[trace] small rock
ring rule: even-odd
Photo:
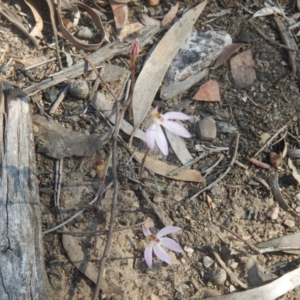
[[[207,101],[220,101],[221,99],[220,97],[219,86],[218,82],[214,80],[210,80],[208,81],[202,85],[200,87],[196,94],[195,94],[193,98],[194,100]]]
[[[186,252],[188,257],[192,257],[193,252],[194,254],[194,249],[188,246],[184,246],[184,251]]]
[[[161,203],[165,200],[164,197],[160,196],[154,196],[153,201],[156,203]]]
[[[278,218],[279,214],[279,208],[280,207],[276,206],[274,207],[267,212],[267,215],[270,219],[275,220]]]
[[[300,193],[296,194],[296,198],[299,202],[300,200]]]
[[[209,268],[214,262],[215,261],[208,256],[206,256],[205,258],[204,256],[203,263],[204,267]]]
[[[174,252],[170,252],[168,253],[171,259],[172,266],[173,265],[179,264],[179,261],[178,261]]]
[[[237,128],[224,121],[219,121],[217,124],[218,129],[223,133],[230,133],[237,130]]]
[[[79,99],[84,99],[88,96],[89,92],[89,87],[86,81],[82,80],[78,79],[80,80],[76,80],[70,83],[69,91],[72,96]]]
[[[159,5],[160,1],[161,0],[147,0],[147,5],[150,6],[155,6]]]
[[[215,120],[211,117],[207,117],[197,122],[197,127],[196,127],[198,135],[199,135],[200,139],[207,140],[214,140],[216,137],[217,131],[216,124]]]
[[[224,284],[225,281],[227,277],[226,271],[224,269],[220,268],[219,269],[213,270],[211,274],[211,280],[216,284]]]
[[[297,206],[295,210],[297,213],[300,213],[300,206]]]
[[[151,294],[149,298],[149,300],[157,300],[158,298],[155,294]]]
[[[231,268],[233,269],[237,269],[238,265],[238,263],[236,262],[232,262],[230,265]]]
[[[236,288],[232,285],[230,285],[229,288],[230,293],[237,291],[236,290]]]
[[[174,200],[178,202],[182,201],[183,199],[183,197],[179,194],[175,194],[174,196]]]
[[[92,178],[95,178],[97,174],[97,171],[93,169],[89,172],[89,176]]]
[[[290,228],[294,227],[295,226],[295,222],[293,220],[287,219],[284,221],[284,225]]]

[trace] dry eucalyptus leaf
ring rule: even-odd
[[[159,88],[167,70],[173,59],[184,42],[195,23],[205,7],[208,1],[206,0],[200,4],[193,8],[183,15],[181,19],[173,25],[160,41],[145,64],[137,79],[133,96],[132,103],[133,108],[134,124],[137,125],[143,121],[149,110],[152,102]]]
[[[160,21],[156,19],[152,18],[145,14],[143,14],[140,16],[140,20],[143,25],[148,26],[159,26],[161,25],[161,21]]]
[[[283,158],[283,156],[281,152],[279,153],[274,152],[270,152],[269,157],[271,166],[274,167],[279,167],[277,166],[281,165]]]
[[[255,245],[259,249],[263,250],[262,253],[272,252],[277,251],[281,251],[289,253],[298,254],[300,254],[300,250],[289,250],[287,249],[292,247],[296,248],[298,247],[300,249],[300,232],[288,235],[278,238],[273,239],[263,242],[261,242]]]
[[[253,18],[257,17],[261,17],[275,14],[279,14],[282,15],[282,11],[277,7],[273,6],[275,7],[267,7],[263,8],[255,13],[252,17]]]
[[[109,2],[114,15],[115,25],[117,29],[119,29],[123,28],[126,24],[128,20],[128,6],[125,4],[121,4],[113,0],[110,0]]]
[[[89,279],[96,284],[99,270],[96,266],[87,259],[87,255],[81,250],[82,246],[78,243],[74,237],[68,234],[63,234],[62,239],[64,248],[69,258],[75,267]],[[105,279],[101,283],[101,290],[106,294],[117,293],[121,292],[121,288],[113,287],[110,281],[109,286]],[[68,231],[65,227],[63,231]]]
[[[169,142],[176,155],[182,164],[185,164],[192,160],[193,160],[193,158],[189,152],[186,147],[186,143],[185,142],[182,138],[166,129],[165,128],[165,132]]]
[[[295,180],[300,184],[300,175],[297,170],[297,169],[294,165],[291,159],[289,157],[288,160],[288,165],[291,170],[292,170],[292,174]]]
[[[108,142],[112,135],[112,129],[102,135],[96,134],[92,134],[88,135],[84,133],[80,133],[67,129],[54,121],[46,118],[40,115],[34,115],[32,119],[34,126],[34,131],[38,146],[37,151],[53,158],[60,159],[65,157],[78,156],[91,156],[100,148]]]
[[[166,163],[159,160],[154,159],[153,157],[147,156],[145,162],[145,167],[151,171],[155,173],[171,179],[183,181],[198,182],[205,183],[206,179],[202,177],[200,172],[196,170],[186,169],[181,170],[177,175],[171,176],[166,175],[178,167],[176,166],[170,165]],[[145,153],[135,152],[135,154],[141,161],[143,158]]]
[[[141,23],[139,22],[135,22],[131,24],[129,24],[124,26],[120,32],[119,36],[118,34],[118,39],[121,41],[128,36],[146,27]]]
[[[217,59],[214,64],[212,68],[211,66],[211,69],[216,69],[223,65],[228,59],[229,58],[242,47],[246,45],[248,45],[244,43],[234,43],[227,46],[226,46]]]
[[[162,21],[162,24],[163,26],[167,24],[172,22],[176,16],[176,15],[178,11],[179,5],[178,1],[175,5],[173,5],[169,11],[164,17]]]
[[[44,24],[43,25],[43,20],[40,15],[31,2],[32,1],[26,0],[23,1],[28,5],[31,10],[33,15],[36,22],[35,26],[34,27],[30,33],[31,36],[36,37],[43,38],[42,32]]]
[[[238,292],[220,296],[207,298],[202,298],[209,300],[247,300],[251,299],[268,300],[274,300],[292,290],[300,285],[300,268],[298,268],[269,283],[260,287],[241,292]]]

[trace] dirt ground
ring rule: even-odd
[[[268,211],[277,204],[267,185],[262,184],[262,180],[269,183],[276,169],[282,195],[295,212],[300,205],[296,197],[299,192],[299,185],[292,175],[285,157],[279,167],[268,169],[259,168],[248,161],[262,146],[260,142],[263,132],[272,136],[285,125],[294,137],[299,138],[299,121],[300,101],[298,76],[292,76],[286,50],[271,44],[258,34],[247,21],[251,16],[248,11],[254,12],[264,6],[264,1],[257,0],[241,1],[211,0],[194,26],[200,31],[211,30],[224,30],[231,35],[233,42],[249,41],[250,45],[240,50],[251,49],[255,64],[256,80],[252,86],[243,90],[236,88],[228,62],[216,70],[211,70],[206,78],[175,99],[164,101],[156,98],[163,112],[181,110],[189,115],[203,118],[208,116],[236,127],[239,134],[239,141],[236,160],[244,165],[234,164],[223,179],[195,199],[188,201],[190,197],[206,186],[202,184],[171,180],[155,174],[156,180],[163,183],[158,190],[153,183],[151,189],[144,190],[166,224],[179,226],[183,231],[172,235],[185,251],[181,254],[170,253],[173,264],[169,266],[155,258],[153,267],[149,269],[145,263],[143,253],[146,243],[140,226],[135,225],[150,219],[156,231],[164,227],[162,221],[149,205],[140,190],[137,183],[132,181],[132,170],[138,174],[139,164],[133,160],[130,169],[124,165],[130,158],[130,154],[120,141],[118,148],[119,195],[115,228],[126,228],[115,232],[105,271],[105,278],[111,288],[120,291],[111,295],[102,293],[98,299],[198,299],[245,290],[227,274],[225,281],[219,278],[221,266],[214,255],[215,251],[235,276],[250,288],[262,285],[298,267],[300,262],[298,255],[279,252],[257,255],[244,243],[214,224],[214,220],[225,226],[252,244],[298,232],[300,222],[298,217],[280,207],[278,219],[273,220],[267,216]],[[97,155],[107,160],[111,151],[111,141],[92,156],[63,158],[62,163],[60,202],[57,207],[54,202],[57,161],[37,152],[37,162],[43,230],[51,229],[78,211],[78,207],[94,198],[99,186],[99,180],[93,163]],[[91,299],[95,284],[74,266],[64,246],[62,233],[55,231],[44,235],[45,265],[50,284],[55,292],[55,299]],[[229,147],[229,151],[210,153],[191,167],[203,173],[218,161],[222,152],[225,157],[206,175],[206,185],[213,183],[223,174],[230,164],[237,141],[237,132],[223,133],[218,129],[216,140],[210,141],[200,141],[194,124],[190,123],[186,125],[194,137],[186,141],[187,147],[193,157],[199,156],[199,145],[210,147]],[[106,131],[110,128],[98,112],[90,106],[83,115],[81,113],[87,105],[87,100],[75,100],[69,95],[52,118],[67,128],[80,132],[99,133]],[[6,28],[10,43],[1,31],[1,46],[14,58],[27,58],[40,56],[55,57],[55,49],[47,46],[53,42],[51,23],[45,23],[44,38],[39,50],[32,48],[19,31],[11,26],[5,19],[1,17],[0,26]],[[103,198],[100,211],[88,209],[59,230],[65,229],[74,232],[104,230],[108,228],[113,189],[110,185]],[[69,236],[75,244],[73,252],[83,252],[85,260],[98,267],[106,241],[106,235],[86,234],[82,236]],[[215,79],[220,85],[221,102],[205,102],[191,100],[200,85],[209,79]],[[282,43],[272,17],[256,18],[255,23],[269,38]],[[46,97],[47,90],[33,96],[32,109],[33,113],[49,112],[52,104]],[[200,1],[180,0],[162,2],[160,6],[163,16],[174,2],[179,2],[179,17],[184,9],[195,6]],[[59,69],[53,64],[32,69],[31,74],[38,82]],[[12,72],[8,80],[23,88],[33,83],[27,78],[16,72],[17,63],[11,65]],[[103,6],[105,17],[104,25],[114,39],[115,32],[112,13],[109,6]],[[146,3],[129,3],[130,21],[137,20]],[[177,166],[181,165],[173,151],[165,158],[157,149],[151,156]],[[280,134],[271,145],[255,158],[268,163],[270,149],[277,151]],[[296,14],[295,1],[278,0],[279,4],[289,16]],[[125,53],[109,62],[128,69],[129,55]],[[208,14],[231,8],[231,12],[205,25]],[[300,287],[297,288],[278,299],[299,299]],[[251,259],[256,262],[261,277],[249,273],[249,263]],[[299,148],[298,141],[287,135],[286,141],[290,148]],[[105,185],[113,181],[110,162]],[[146,54],[138,59],[138,72],[142,68]],[[133,146],[145,151],[146,146],[134,140]],[[74,61],[81,59],[76,49],[72,48]],[[210,266],[206,266],[207,256],[214,260]],[[59,90],[67,83],[68,79],[55,88]],[[292,158],[294,165],[299,168],[299,160]],[[121,132],[122,137],[127,144],[129,137]],[[30,11],[22,4],[23,11],[30,15]],[[146,47],[142,53],[147,54],[151,47]],[[287,225],[286,220],[294,222],[293,226]],[[45,10],[45,21],[50,20]]]

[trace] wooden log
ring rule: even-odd
[[[34,145],[29,99],[25,97],[20,97],[12,90],[0,91],[0,217],[0,300],[9,299],[13,300],[28,299],[48,299],[51,293],[48,281],[45,275],[41,229],[41,211],[38,195]],[[4,88],[1,82],[0,89]]]

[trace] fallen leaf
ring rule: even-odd
[[[26,0],[23,1],[28,5],[31,10],[33,15],[36,22],[35,26],[34,27],[30,33],[31,36],[36,37],[43,38],[42,32],[44,24],[43,25],[43,20],[40,15],[31,2],[32,1]]]
[[[110,5],[114,15],[115,24],[117,29],[119,29],[123,28],[126,24],[128,20],[128,6],[125,4],[121,4],[113,0],[109,0]]]
[[[300,234],[299,232],[297,233],[291,234],[278,238],[273,239],[263,242],[259,243],[255,245],[257,248],[263,249],[262,253],[264,253],[276,251],[281,251],[289,253],[298,254],[300,254],[300,250],[291,250],[287,250],[292,247],[297,248],[297,247],[300,249]]]
[[[181,19],[173,25],[160,41],[146,62],[137,79],[135,87],[132,101],[134,121],[135,127],[143,121],[149,110],[166,72],[170,64],[188,35],[193,26],[207,4],[207,0],[205,1],[193,8],[183,15]]]
[[[231,59],[230,63],[231,69],[231,73],[234,79],[235,83],[238,88],[245,88],[251,86],[254,82],[256,78],[256,75],[254,67],[254,63],[251,50],[247,50],[237,55],[233,58]]]
[[[20,63],[26,67],[28,67],[41,63],[45,62],[49,60],[46,56],[37,56],[39,57],[26,58],[22,59],[14,58],[14,61]]]
[[[200,87],[196,94],[195,94],[193,98],[194,100],[205,101],[220,101],[221,99],[220,97],[219,86],[218,82],[214,80],[210,80],[208,81],[202,85]]]
[[[269,133],[264,133],[259,137],[261,138],[259,142],[260,145],[264,145],[269,139],[271,136]]]
[[[297,169],[294,165],[291,159],[289,157],[288,160],[288,165],[291,170],[292,170],[292,174],[295,180],[300,184],[300,175],[297,170]]]
[[[249,44],[241,43],[234,43],[227,46],[226,46],[217,59],[214,64],[212,68],[211,66],[211,69],[216,69],[223,65],[228,59],[229,58],[242,47]]]
[[[275,6],[273,7],[266,7],[259,10],[251,17],[253,18],[265,16],[276,14],[278,14],[283,15],[282,11],[277,7]]]
[[[178,1],[175,5],[172,5],[171,9],[169,11],[164,17],[162,21],[162,25],[164,26],[169,23],[175,18],[178,11],[179,5]]]
[[[202,177],[200,172],[196,170],[186,169],[181,170],[177,175],[171,176],[167,176],[167,174],[177,168],[176,166],[170,165],[166,163],[159,160],[154,159],[153,157],[147,156],[145,162],[145,167],[151,171],[155,173],[171,179],[185,181],[198,182],[205,183],[206,179]],[[135,152],[135,154],[141,161],[143,158],[145,153]]]
[[[82,246],[77,242],[75,238],[68,234],[63,234],[62,239],[64,248],[69,258],[75,267],[89,279],[96,284],[99,270],[95,265],[88,260],[88,254],[86,254],[81,250]],[[105,293],[110,294],[114,292],[118,293],[122,290],[117,287],[112,286],[111,281],[109,285],[105,279],[101,283],[101,290]],[[67,230],[64,226],[64,231],[68,231]]]
[[[169,142],[176,155],[180,161],[183,165],[187,163],[192,160],[193,160],[193,158],[189,152],[186,147],[185,141],[182,138],[166,129],[165,132]]]
[[[161,21],[160,21],[156,19],[152,18],[145,14],[143,14],[140,16],[140,20],[143,25],[148,26],[159,26],[161,25]]]
[[[296,268],[296,269],[292,271],[287,273],[279,278],[269,283],[259,287],[248,290],[215,297],[203,298],[201,299],[214,300],[247,300],[251,299],[268,300],[276,299],[292,290],[300,285],[300,268]]]
[[[80,133],[67,129],[54,121],[46,118],[40,115],[34,115],[32,119],[33,121],[37,144],[38,144],[37,151],[53,158],[60,159],[65,157],[78,156],[92,156],[97,150],[108,142],[112,134],[112,129],[103,135],[93,134],[88,135],[84,133]]]
[[[124,26],[120,32],[119,36],[118,34],[118,39],[121,41],[129,35],[142,29],[146,27],[142,24],[138,22],[134,22],[136,23],[129,24]]]

